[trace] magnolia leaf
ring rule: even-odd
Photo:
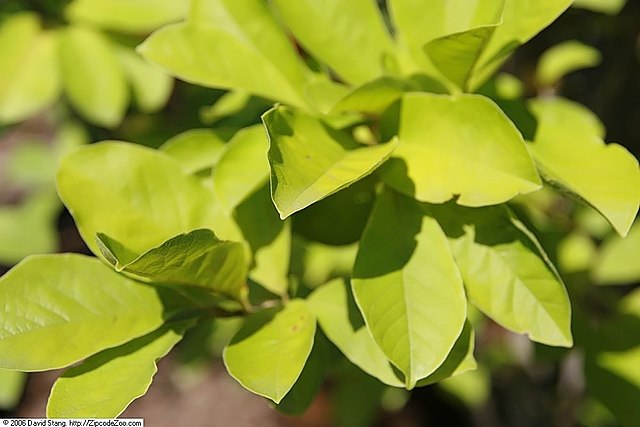
[[[305,94],[310,103],[315,109],[323,114],[329,114],[338,101],[348,95],[350,91],[349,87],[341,83],[333,81],[326,75],[318,74],[314,76],[306,83],[304,88]]]
[[[380,76],[384,73],[384,60],[394,51],[391,40],[380,12],[375,2],[371,0],[324,0],[321,4],[314,0],[275,0],[274,3],[284,22],[299,42],[313,55],[329,66],[345,81],[351,84],[361,84]]]
[[[553,46],[542,54],[539,60],[536,72],[536,79],[539,85],[544,86],[553,86],[567,74],[580,69],[594,67],[598,66],[602,62],[602,57],[599,51],[592,47],[575,40],[569,40]]]
[[[597,12],[605,13],[611,15],[617,15],[623,8],[626,4],[628,0],[574,0],[572,6],[578,8],[587,9],[592,11]]]
[[[146,61],[134,51],[127,48],[120,48],[116,52],[125,74],[132,88],[135,100],[138,107],[142,112],[149,113],[154,112],[164,107],[168,101],[173,88],[173,80],[165,71],[155,64],[150,63]]]
[[[227,213],[231,213],[234,208],[260,187],[268,180],[269,172],[269,165],[267,157],[268,145],[269,144],[265,130],[261,124],[240,130],[226,145],[213,172],[213,188],[216,199]]]
[[[23,394],[25,383],[26,385],[27,375],[23,372],[10,370],[0,369],[0,409],[4,411],[11,410],[17,406]]]
[[[120,242],[136,254],[140,254],[179,234],[201,228],[215,229],[217,215],[212,195],[196,178],[185,173],[177,162],[167,154],[137,145],[119,142],[105,142],[78,149],[63,159],[58,173],[57,184],[59,195],[73,216],[83,239],[96,255],[101,256],[95,240],[97,232],[103,233]],[[218,233],[223,238],[227,237],[222,233]]]
[[[518,333],[527,333],[532,340],[548,345],[570,347],[572,343],[570,324],[571,318],[571,307],[567,293],[561,280],[534,236],[503,206],[480,208],[465,208],[451,204],[425,206],[426,210],[437,218],[449,238],[457,263],[462,275],[469,300],[483,312],[504,327]]]
[[[386,356],[374,340],[366,326],[354,300],[350,286],[342,279],[334,279],[314,291],[308,299],[308,304],[317,317],[319,325],[332,343],[354,364],[366,372],[388,385],[399,387],[403,387],[403,382],[399,379]]]
[[[553,184],[559,185],[576,194],[595,208],[606,218],[620,235],[626,236],[636,216],[640,203],[640,172],[637,159],[625,148],[617,144],[606,144],[595,132],[594,126],[586,127],[581,124],[594,121],[589,114],[585,114],[573,104],[559,100],[532,101],[530,106],[538,121],[538,129],[534,143],[528,146],[544,177]],[[585,118],[568,121],[567,118],[578,117],[583,114]]]
[[[303,247],[301,248],[303,269],[302,282],[308,287],[313,289],[327,282],[332,278],[350,276],[357,252],[357,244],[340,246],[326,245],[318,243],[308,243],[303,246],[299,242],[294,240],[294,244],[297,243]]]
[[[242,301],[246,296],[247,291],[246,286],[247,264],[244,253],[244,249],[242,243],[219,240],[211,230],[200,229],[176,236],[132,259],[131,252],[125,249],[122,244],[101,233],[97,235],[98,244],[103,255],[116,269],[138,278],[156,283],[166,283],[190,286],[201,286]]]
[[[247,106],[251,99],[251,95],[243,91],[230,91],[222,95],[212,106],[203,107],[200,111],[200,118],[202,122],[208,125],[212,124],[224,118],[238,114],[240,114]]]
[[[618,236],[614,236],[606,240],[602,247],[599,255],[592,267],[591,275],[594,281],[598,284],[609,285],[634,283],[640,281],[640,263],[638,259],[640,252],[640,223],[636,223],[630,230],[628,235],[624,238]]]
[[[486,26],[476,27],[466,31],[445,36],[432,40],[424,46],[424,50],[439,71],[459,88],[464,91],[468,91],[468,83],[481,54],[496,29],[497,25],[488,25]]]
[[[303,300],[293,300],[280,309],[266,309],[248,317],[244,325],[224,350],[223,359],[228,372],[243,386],[254,393],[279,403],[294,385],[302,371],[313,346],[316,327],[315,319]]]
[[[5,308],[0,314],[0,368],[27,371],[38,371],[61,368],[70,365],[102,350],[122,344],[152,331],[160,326],[164,319],[164,309],[158,293],[153,288],[136,282],[116,273],[97,259],[79,255],[66,254],[62,255],[41,255],[28,257],[0,279],[0,297]]]
[[[167,24],[182,20],[187,14],[189,6],[189,0],[74,0],[65,10],[66,17],[71,21],[98,27],[103,29],[135,34],[146,33]]]
[[[66,94],[73,107],[86,119],[94,124],[106,127],[115,127],[120,123],[128,105],[129,95],[124,74],[115,54],[112,44],[104,35],[88,28],[75,26],[70,26],[60,33],[60,61]]]
[[[417,381],[430,375],[444,362],[461,333],[466,319],[467,303],[460,273],[456,266],[446,236],[434,218],[424,214],[416,202],[402,195],[388,191],[380,195],[361,241],[353,272],[352,285],[356,302],[374,339],[388,358],[405,375],[405,386],[409,389],[413,388]]]
[[[336,192],[369,174],[387,159],[396,146],[395,141],[385,144],[362,148],[348,133],[331,128],[315,117],[283,107],[275,107],[263,115],[263,121],[267,129],[270,141],[269,158],[271,169],[271,189],[273,199],[282,219]]]
[[[189,23],[167,25],[155,32],[138,47],[138,51],[147,59],[161,66],[173,75],[188,82],[209,87],[239,90],[273,100],[279,100],[295,106],[304,106],[301,89],[276,62],[276,58],[256,47],[251,39],[226,29]]]
[[[58,45],[58,38],[54,32],[42,32],[35,36],[31,33],[22,35],[22,40],[15,38],[20,38],[19,29],[12,31],[11,26],[15,27],[16,23],[6,23],[0,30],[0,47],[3,53],[3,62],[7,60],[5,56],[12,53],[13,47],[4,50],[5,44],[14,44],[21,45],[29,40],[28,44],[22,52],[15,52],[15,57],[8,59],[8,66],[0,66],[5,69],[0,71],[0,78],[4,77],[6,82],[0,83],[0,123],[14,123],[28,118],[54,102],[60,95],[62,87],[57,55]],[[17,67],[13,68],[11,62],[15,63]]]
[[[400,143],[389,161],[382,168],[383,179],[390,187],[424,202],[442,203],[459,194],[457,204],[469,206],[480,206],[502,203],[518,195],[535,191],[541,187],[540,179],[520,133],[499,108],[489,99],[479,95],[442,96],[422,93],[404,95],[400,120],[399,138]]]
[[[116,418],[136,399],[144,395],[147,391],[157,370],[156,362],[167,354],[181,339],[186,329],[190,326],[192,322],[184,322],[164,326],[149,334],[117,347],[105,350],[89,358],[80,364],[65,371],[54,383],[47,404],[47,417],[54,418]]]
[[[254,265],[248,274],[250,278],[271,292],[277,295],[286,295],[289,283],[289,262],[291,255],[291,227],[289,221],[281,221],[271,199],[269,189],[267,185],[257,191],[236,208],[235,219],[242,231],[244,238],[250,245],[254,260]]]
[[[390,77],[382,77],[366,83],[356,88],[349,92],[336,102],[329,112],[332,114],[355,111],[373,114],[381,114],[393,103],[402,97],[403,93],[413,87],[408,82]]]
[[[159,149],[173,157],[183,166],[183,170],[189,174],[194,174],[211,168],[216,165],[224,149],[225,143],[212,129],[192,129],[179,134],[166,141]]]

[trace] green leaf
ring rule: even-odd
[[[331,246],[313,242],[305,245],[299,250],[302,254],[302,280],[304,284],[311,288],[315,288],[327,282],[332,278],[350,276],[357,252],[357,244],[341,246]]]
[[[24,39],[20,40],[20,34],[16,34],[16,30],[10,29],[18,23],[11,23],[4,24],[0,32],[0,47],[3,53],[3,62],[7,60],[4,55],[12,53],[12,47],[5,51],[4,46],[9,43],[21,45],[29,39],[29,43],[21,53],[16,53],[14,58],[9,58],[8,62],[14,62],[18,67],[0,66],[0,79],[4,76],[6,80],[0,84],[0,123],[14,123],[25,119],[37,113],[54,102],[60,95],[62,87],[57,55],[58,45],[58,39],[56,34],[52,32],[41,32],[35,36],[31,33],[23,35]]]
[[[575,40],[570,40],[555,45],[547,50],[541,55],[536,72],[536,80],[540,86],[553,86],[567,74],[580,69],[594,67],[598,66],[602,62],[602,57],[599,51],[592,47]]]
[[[260,125],[256,125],[241,130],[226,144],[213,173],[213,188],[216,199],[221,205],[225,213],[229,213],[252,193],[262,186],[267,181],[269,174],[269,165],[267,157],[268,145],[269,144],[264,127]]]
[[[183,170],[189,174],[194,174],[210,168],[216,165],[224,149],[224,141],[217,136],[215,132],[209,129],[193,129],[181,133],[167,140],[159,149],[173,157],[183,166]]]
[[[591,276],[596,283],[606,285],[627,284],[640,281],[640,223],[636,223],[630,230],[628,235],[624,238],[618,236],[614,236],[606,240],[595,263],[591,272]]]
[[[159,110],[165,106],[169,99],[173,88],[173,80],[165,71],[155,64],[150,63],[146,61],[133,50],[126,48],[121,48],[116,51],[117,56],[124,71],[126,77],[131,85],[136,103],[138,107],[142,112],[151,113]]]
[[[87,24],[108,30],[136,34],[147,33],[166,24],[181,20],[186,16],[189,6],[189,0],[74,0],[65,11],[66,17],[73,22]]]
[[[349,285],[342,279],[334,279],[314,291],[308,299],[308,304],[317,317],[319,325],[332,343],[338,347],[348,360],[366,372],[388,385],[399,387],[403,386],[403,382],[399,379],[386,356],[374,340],[366,326],[360,312],[359,312]]]
[[[55,193],[52,189],[43,191],[30,196],[19,205],[0,206],[0,264],[12,265],[29,255],[39,253],[50,253],[56,251],[58,244],[57,240],[56,219],[61,209],[61,205]]]
[[[32,256],[24,260],[0,279],[0,297],[5,307],[0,316],[0,368],[28,371],[38,371],[61,368],[70,365],[102,350],[122,344],[152,331],[160,326],[164,321],[163,305],[157,292],[152,288],[138,283],[114,272],[98,260],[80,255],[67,254]]]
[[[283,219],[300,210],[336,192],[369,174],[387,159],[396,146],[395,140],[389,143],[363,148],[346,132],[331,128],[315,117],[283,107],[275,107],[263,115],[263,121],[268,131],[270,146],[268,155],[271,168],[271,190],[275,205]]]
[[[306,105],[297,82],[303,77],[292,80],[290,76],[291,71],[285,61],[281,63],[277,61],[278,57],[256,45],[254,39],[223,27],[214,27],[189,23],[180,23],[166,26],[155,32],[138,47],[138,51],[149,60],[160,65],[173,75],[188,82],[209,87],[240,90],[256,95],[298,106]],[[261,37],[259,31],[254,37]]]
[[[132,144],[117,142],[103,142],[79,149],[63,159],[58,173],[57,184],[59,195],[74,217],[81,235],[91,250],[97,255],[101,255],[95,240],[96,233],[101,232],[120,242],[135,253],[142,253],[179,234],[201,228],[213,229],[222,239],[227,236],[217,232],[215,205],[212,194],[198,182],[197,178],[186,174],[175,160],[162,152]]]
[[[413,87],[407,82],[396,78],[388,77],[382,77],[366,83],[354,89],[341,97],[330,110],[330,114],[337,114],[351,111],[355,111],[373,114],[381,114],[394,102],[401,98],[403,93]]]
[[[249,103],[251,95],[243,91],[229,91],[220,97],[212,106],[204,107],[200,110],[200,117],[203,123],[208,124],[212,124],[224,118],[242,113]]]
[[[478,206],[497,204],[507,201],[517,195],[537,191],[541,186],[540,179],[520,133],[499,108],[487,98],[477,95],[442,96],[423,93],[412,93],[404,96],[400,120],[399,138],[400,142],[392,157],[382,169],[383,180],[391,187],[424,202],[442,203],[459,194],[457,201],[459,205]]]
[[[380,195],[361,241],[353,272],[352,286],[356,302],[374,339],[388,358],[405,375],[405,384],[408,389],[414,388],[417,381],[430,375],[444,362],[461,333],[466,319],[467,303],[460,273],[455,264],[446,236],[434,218],[424,214],[416,202],[402,195],[388,191]]]
[[[640,172],[637,159],[625,148],[617,144],[607,144],[595,133],[598,127],[591,115],[569,102],[554,99],[545,101],[533,101],[530,106],[538,121],[538,130],[534,142],[529,147],[544,177],[553,184],[561,186],[576,194],[595,208],[609,221],[620,235],[625,236],[635,219],[640,203]],[[588,127],[582,124],[591,122],[595,124]],[[575,120],[568,121],[569,117]]]
[[[151,385],[153,377],[157,371],[156,361],[167,355],[181,339],[190,322],[183,322],[176,324],[169,324],[149,334],[117,347],[105,350],[89,358],[82,363],[67,370],[54,382],[47,404],[47,418],[114,418],[119,416],[131,402],[145,394]]]
[[[321,3],[313,0],[275,0],[274,2],[284,22],[299,42],[313,55],[328,65],[345,81],[352,84],[361,84],[380,76],[385,73],[384,62],[393,52],[392,43],[377,5],[374,0],[326,0]]]
[[[243,386],[254,393],[279,403],[294,385],[302,371],[313,346],[316,327],[315,319],[303,300],[292,300],[283,309],[269,309],[261,311],[249,317],[242,328],[225,349],[223,359],[228,372]]]
[[[474,70],[483,51],[498,25],[488,25],[486,26],[476,27],[466,31],[445,36],[432,40],[424,46],[424,50],[438,70],[459,88],[464,91],[468,91],[468,84]]]
[[[557,263],[560,270],[564,273],[574,273],[589,270],[592,266],[597,253],[596,245],[588,235],[580,232],[573,232],[560,241],[557,248]]]
[[[248,274],[250,278],[271,292],[277,295],[286,295],[289,284],[289,266],[291,254],[291,227],[289,221],[281,221],[271,199],[269,189],[267,185],[257,191],[236,208],[235,219],[242,231],[244,238],[250,245],[254,260],[254,265]]]
[[[597,12],[605,13],[611,15],[617,15],[623,8],[626,4],[628,0],[574,0],[572,7],[587,9],[592,11]]]
[[[502,326],[517,333],[526,333],[534,341],[549,345],[570,347],[572,343],[570,324],[571,318],[571,308],[567,293],[561,280],[534,236],[503,206],[480,208],[465,208],[451,204],[433,205],[425,208],[437,218],[450,240],[451,246],[462,275],[469,300],[482,311]]]
[[[190,286],[201,286],[242,301],[246,296],[247,291],[246,286],[247,264],[242,243],[219,240],[211,230],[200,229],[176,236],[132,259],[130,251],[123,251],[124,245],[101,233],[97,235],[98,244],[103,255],[117,270],[154,283],[166,283]]]
[[[18,404],[23,394],[25,383],[26,385],[27,376],[24,372],[10,370],[0,369],[0,409],[5,411],[14,409]]]
[[[123,70],[118,62],[111,42],[102,34],[90,29],[82,27],[71,26],[61,31],[59,49],[60,61],[66,94],[73,107],[86,119],[94,124],[106,127],[114,127],[119,124],[127,108],[129,96]]]

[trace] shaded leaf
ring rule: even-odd
[[[224,149],[224,142],[212,129],[191,129],[175,136],[166,141],[159,149],[173,157],[183,166],[183,170],[190,174],[194,174],[210,168],[216,165]]]
[[[23,372],[10,370],[0,369],[0,409],[5,411],[14,409],[18,404],[23,394],[25,383],[26,385],[27,375]]]
[[[0,279],[0,296],[5,308],[0,314],[0,364],[2,368],[29,371],[38,371],[61,368],[70,365],[102,350],[122,344],[152,331],[164,323],[163,305],[157,292],[152,288],[138,283],[114,272],[98,260],[80,255],[66,254],[32,256],[24,260]]]
[[[568,189],[597,209],[613,226],[620,235],[625,236],[635,219],[640,203],[640,172],[637,159],[625,148],[617,144],[605,144],[596,132],[599,128],[592,115],[572,103],[556,99],[544,101],[533,101],[530,106],[539,123],[535,141],[529,147],[545,178],[552,183]],[[588,127],[582,123],[594,123]],[[568,122],[568,118],[575,119]]]
[[[101,233],[97,235],[98,245],[103,255],[116,269],[138,278],[156,283],[166,283],[190,286],[201,286],[242,301],[246,296],[247,291],[246,286],[247,264],[242,243],[219,240],[211,230],[200,229],[173,237],[160,245],[145,252],[132,259],[132,253],[121,244]]]
[[[118,61],[111,43],[104,35],[93,30],[84,27],[70,26],[61,32],[59,49],[60,55],[60,62],[64,83],[65,92],[73,107],[87,120],[97,125],[107,127],[114,127],[119,124],[127,108],[129,96],[123,70]]]
[[[438,220],[448,236],[463,278],[468,298],[478,308],[502,326],[515,332],[528,334],[532,340],[549,345],[570,347],[572,343],[570,324],[571,318],[571,308],[567,293],[561,280],[534,236],[503,206],[484,208],[465,208],[451,204],[425,206]]]
[[[627,2],[627,0],[574,0],[572,7],[587,9],[592,11],[597,12],[605,13],[611,15],[617,15],[623,8]]]
[[[366,83],[354,89],[341,97],[330,110],[331,114],[344,113],[344,112],[355,111],[373,114],[381,114],[394,102],[401,98],[404,92],[412,88],[410,83],[396,78],[388,77],[381,77],[377,79]]]
[[[477,95],[442,96],[422,93],[404,95],[401,112],[398,147],[382,170],[383,179],[390,187],[424,202],[443,203],[458,194],[457,204],[469,206],[480,206],[502,203],[517,195],[531,192],[540,189],[541,185],[534,163],[519,132],[496,105],[487,98]]]
[[[132,401],[144,395],[147,391],[157,370],[156,362],[167,354],[181,339],[190,322],[165,325],[149,334],[117,347],[103,351],[89,358],[82,363],[67,370],[54,382],[47,404],[47,416],[53,418],[114,418],[120,415]]]
[[[409,389],[413,388],[417,381],[430,375],[444,362],[462,331],[465,322],[467,304],[460,274],[456,266],[446,236],[434,218],[424,214],[416,202],[404,196],[389,191],[380,195],[361,241],[353,272],[352,285],[356,302],[374,339],[388,358],[405,376],[405,386]]]
[[[314,317],[303,300],[293,300],[281,309],[267,309],[248,317],[244,325],[224,350],[223,359],[228,372],[243,386],[254,393],[269,398],[278,404],[291,389],[299,377],[312,350],[316,325]]]
[[[313,55],[329,66],[345,81],[352,84],[360,84],[378,77],[384,73],[384,59],[393,53],[392,43],[379,10],[375,2],[371,0],[326,0],[321,3],[311,0],[275,0],[274,2],[284,22],[299,42]]]
[[[385,161],[396,146],[395,142],[362,148],[345,132],[331,128],[315,117],[283,107],[276,107],[263,115],[263,121],[267,129],[270,141],[269,158],[271,169],[271,189],[274,202],[283,219],[319,200],[323,199],[369,174]]]

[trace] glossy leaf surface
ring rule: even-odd
[[[45,255],[29,257],[0,279],[0,295],[5,308],[0,315],[0,364],[1,368],[35,371],[61,368],[77,362],[104,349],[119,345],[152,331],[163,323],[163,306],[157,293],[153,288],[137,283],[114,272],[98,260],[83,255]]]
[[[353,272],[352,287],[357,304],[373,337],[384,353],[405,376],[405,386],[410,389],[414,387],[417,381],[430,375],[443,363],[462,331],[465,322],[467,304],[460,274],[454,260],[446,236],[434,218],[424,215],[419,205],[405,196],[388,191],[379,197],[361,241]]]
[[[255,393],[279,403],[293,386],[302,371],[313,346],[316,325],[315,318],[303,300],[293,300],[281,309],[267,309],[250,316],[223,353],[224,362],[230,374],[246,388]]]
[[[457,204],[469,206],[480,206],[502,203],[521,193],[528,193],[539,189],[541,185],[535,166],[517,129],[494,103],[480,95],[445,96],[415,93],[404,95],[400,120],[399,138],[400,142],[388,163],[383,168],[383,178],[388,185],[423,202],[442,203],[459,194]]]
[[[338,191],[370,173],[386,160],[396,146],[395,142],[368,147],[359,146],[348,133],[331,128],[320,120],[312,116],[283,107],[277,107],[264,114],[263,120],[268,132],[270,142],[269,155],[269,162],[271,166],[271,189],[273,199],[282,219]]]
[[[117,347],[103,351],[89,358],[80,364],[65,371],[54,383],[47,404],[47,416],[53,418],[114,418],[120,415],[132,401],[144,395],[147,391],[157,370],[156,362],[167,354],[181,339],[188,322],[163,327],[149,334]]]

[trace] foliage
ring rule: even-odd
[[[640,173],[637,160],[621,145],[604,143],[604,127],[588,109],[558,96],[523,99],[522,84],[514,76],[494,75],[511,54],[564,12],[572,1],[513,0],[464,2],[388,0],[391,33],[379,8],[371,0],[329,1],[249,0],[136,1],[76,0],[66,9],[71,25],[43,30],[34,14],[15,14],[1,24],[0,45],[9,58],[0,68],[0,118],[5,124],[20,121],[58,100],[60,92],[86,121],[105,127],[116,127],[125,115],[131,90],[141,111],[161,109],[169,97],[172,78],[230,92],[203,115],[205,121],[236,114],[256,96],[276,104],[262,115],[262,123],[239,130],[227,141],[206,128],[184,132],[156,149],[119,141],[106,141],[70,150],[57,169],[56,188],[88,248],[99,259],[69,254],[28,256],[0,279],[0,293],[6,309],[0,315],[0,369],[32,372],[67,367],[52,389],[46,413],[52,417],[115,417],[146,391],[156,370],[156,361],[209,319],[240,318],[242,325],[224,344],[223,359],[229,373],[247,389],[272,401],[284,413],[302,413],[327,374],[327,338],[339,351],[339,359],[350,363],[385,385],[412,389],[455,377],[486,385],[474,359],[475,331],[483,325],[481,313],[502,327],[546,346],[585,348],[588,388],[626,424],[634,425],[624,405],[640,393],[636,370],[638,346],[622,336],[619,346],[589,338],[591,326],[581,303],[585,297],[566,273],[592,269],[595,282],[614,284],[638,279],[637,263],[627,260],[639,241],[635,220],[640,202]],[[585,212],[598,212],[617,232],[598,254],[592,239],[602,237],[583,224],[557,249],[560,274],[540,241],[555,224],[545,213],[560,197],[550,187],[586,204]],[[578,43],[568,43],[547,52],[540,63],[536,83],[541,91],[549,90],[569,71],[598,64],[598,53]],[[637,291],[609,309],[612,315],[595,330],[638,323]],[[618,399],[601,392],[623,381]],[[156,29],[133,51],[136,36]],[[447,381],[449,390],[460,389],[462,383]],[[102,30],[128,33],[119,39]],[[41,69],[49,70],[49,80],[39,79]]]

